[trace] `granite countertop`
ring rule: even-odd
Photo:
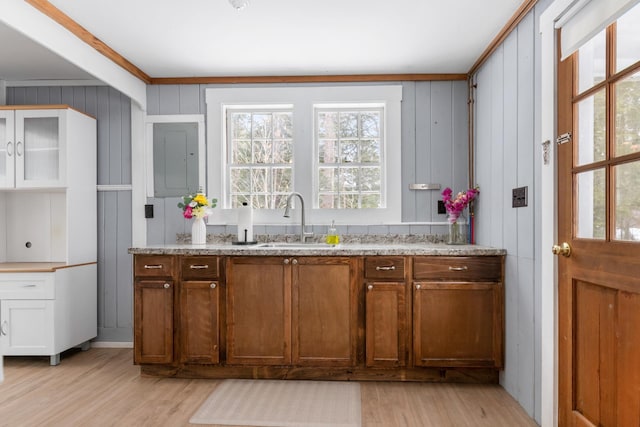
[[[233,245],[229,243],[217,243],[202,245],[181,244],[169,245],[152,245],[129,248],[128,253],[133,254],[162,255],[216,255],[239,256],[350,256],[395,255],[405,256],[416,255],[445,256],[481,256],[506,255],[506,250],[483,246],[473,245],[454,245],[427,243],[402,243],[398,244],[378,243],[359,244],[355,243],[345,243],[334,246],[316,243],[304,244],[271,242],[252,245]]]

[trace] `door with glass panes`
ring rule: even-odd
[[[558,147],[558,240],[558,256],[559,362],[559,425],[564,426],[640,426],[640,50],[637,45],[640,34],[640,6],[637,6],[558,65],[558,134],[567,136]]]

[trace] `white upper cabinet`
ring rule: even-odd
[[[0,188],[62,188],[67,186],[68,166],[73,164],[73,168],[82,168],[83,161],[78,158],[84,150],[82,145],[87,143],[91,131],[95,134],[95,125],[91,125],[95,120],[81,113],[64,106],[37,107],[23,106],[2,106],[0,110],[0,136],[3,142],[0,148]]]

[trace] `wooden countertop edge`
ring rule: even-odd
[[[97,262],[91,262],[76,264],[71,264],[50,262],[14,262],[10,263],[0,263],[0,273],[22,273],[55,272],[56,270],[97,264]]]

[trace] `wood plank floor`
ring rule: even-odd
[[[49,357],[5,357],[5,381],[0,386],[0,426],[189,426],[188,420],[218,384],[217,380],[164,379],[141,377],[137,366],[132,363],[132,349],[112,349],[94,348],[88,351],[72,350],[63,354],[61,365],[49,367]],[[362,382],[362,427],[387,427],[471,426],[512,427],[537,425],[500,386],[487,385],[380,382]]]

